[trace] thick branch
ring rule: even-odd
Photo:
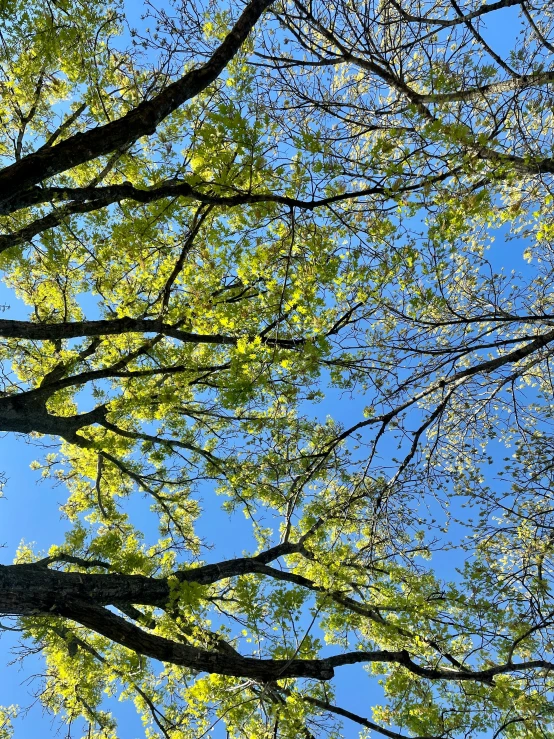
[[[377,184],[358,190],[350,191],[318,199],[305,200],[269,192],[240,192],[230,195],[220,195],[193,188],[188,182],[176,179],[155,186],[147,189],[139,188],[128,182],[98,187],[33,187],[23,193],[17,200],[18,209],[51,202],[59,202],[66,203],[65,208],[59,210],[64,216],[92,211],[123,200],[134,201],[143,204],[148,204],[164,198],[177,197],[188,198],[207,205],[218,205],[224,207],[232,207],[262,203],[274,203],[306,210],[312,210],[344,201],[356,199],[369,195],[381,195],[390,193],[390,188],[383,184]],[[420,182],[402,186],[395,190],[395,194],[413,191],[451,176],[453,172],[447,172],[423,178]],[[13,201],[0,208],[0,216],[14,211]],[[25,238],[29,238],[31,225],[27,227]],[[54,217],[55,212],[42,219]],[[11,234],[14,239],[18,234]]]
[[[149,101],[143,102],[123,117],[82,134],[76,134],[54,146],[46,146],[6,168],[0,174],[0,202],[13,201],[13,210],[18,208],[17,195],[47,178],[131,144],[142,136],[152,135],[163,120],[188,100],[196,96],[217,79],[228,63],[235,56],[264,11],[272,4],[273,0],[251,0],[226,38],[205,64],[190,71]]]
[[[72,563],[84,568],[95,566],[106,568],[109,564],[98,560],[90,562],[70,555],[60,555],[41,560],[35,564],[0,566],[0,611],[17,615],[29,615],[33,610],[48,611],[60,600],[67,598],[80,599],[89,597],[98,605],[115,605],[125,603],[164,607],[170,599],[171,589],[167,580],[138,575],[98,574],[53,571],[47,568],[48,564],[59,562]],[[242,557],[177,571],[174,576],[181,582],[192,582],[202,585],[208,585],[241,575],[263,572],[267,564],[283,556],[303,551],[303,543],[285,542],[252,557]]]
[[[75,338],[117,335],[128,333],[155,333],[175,338],[185,343],[225,345],[235,346],[241,337],[228,336],[217,334],[200,334],[184,331],[177,327],[157,319],[146,319],[126,317],[112,319],[70,322],[66,323],[37,323],[26,321],[0,319],[0,337],[42,341],[47,340],[52,341]],[[262,343],[283,348],[289,348],[303,344],[304,339],[281,339],[263,336]],[[250,336],[248,340],[253,340],[256,336]]]
[[[137,575],[98,575],[82,573],[49,571],[43,562],[36,564],[0,566],[0,614],[41,616],[58,615],[72,620],[140,654],[195,670],[244,677],[264,681],[301,677],[325,680],[333,678],[335,668],[349,664],[376,663],[399,664],[418,676],[433,680],[471,681],[492,684],[495,675],[540,669],[553,670],[554,665],[544,660],[532,660],[521,663],[510,662],[483,670],[455,669],[424,667],[413,661],[408,651],[377,650],[349,652],[322,659],[305,659],[277,660],[246,657],[230,652],[213,652],[175,642],[147,632],[106,609],[106,605],[142,604],[163,607],[170,601],[171,593],[168,581]],[[240,558],[175,573],[180,581],[208,584],[239,575],[256,572],[260,566],[279,557],[302,549],[302,544],[283,543],[252,558]]]

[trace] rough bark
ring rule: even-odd
[[[196,96],[217,79],[228,63],[237,53],[264,11],[272,4],[274,0],[252,0],[248,4],[230,32],[208,61],[203,65],[190,71],[152,99],[141,104],[121,118],[83,133],[76,134],[54,146],[46,146],[14,163],[0,172],[0,203],[12,202],[13,206],[3,212],[11,212],[19,207],[17,197],[20,193],[50,177],[103,155],[127,147],[142,136],[152,135],[163,120],[188,100]]]
[[[24,399],[17,397],[9,397],[0,398],[0,431],[7,432],[29,434],[34,432],[40,434],[57,436],[71,442],[75,442],[77,431],[83,428],[100,422],[105,418],[106,412],[105,406],[99,406],[89,412],[72,416],[56,416],[47,412],[43,399],[30,394]]]
[[[554,669],[554,664],[541,660],[518,663],[509,662],[482,670],[454,669],[422,666],[413,661],[408,650],[395,651],[381,650],[348,652],[320,659],[262,659],[243,656],[233,650],[212,651],[170,640],[147,631],[107,609],[107,605],[154,605],[164,609],[172,598],[169,580],[136,575],[96,574],[50,571],[45,563],[0,566],[0,613],[23,616],[61,616],[92,630],[140,654],[197,671],[229,675],[266,682],[287,678],[310,678],[324,681],[333,678],[335,668],[349,664],[382,662],[401,665],[420,677],[433,680],[471,681],[493,685],[494,675]],[[285,554],[302,550],[301,544],[283,544],[252,558],[241,558],[175,573],[179,580],[207,584],[243,574],[264,572],[265,563]]]
[[[81,321],[62,323],[35,323],[27,321],[0,319],[0,337],[42,341],[47,340],[52,341],[76,338],[116,335],[127,333],[151,333],[162,334],[179,340],[186,343],[223,345],[236,346],[239,337],[227,336],[219,334],[201,334],[185,331],[178,327],[159,320],[126,317],[112,319]],[[266,344],[279,346],[285,348],[290,348],[304,343],[303,339],[279,339],[266,336],[261,336],[261,341]]]

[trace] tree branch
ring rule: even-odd
[[[20,193],[45,179],[118,149],[124,148],[143,136],[152,135],[161,122],[188,100],[192,99],[214,82],[239,50],[261,16],[274,0],[251,0],[246,6],[236,23],[224,40],[205,64],[190,71],[177,81],[171,84],[151,100],[143,102],[123,117],[81,134],[74,135],[54,146],[46,146],[6,168],[0,172],[0,203],[14,202],[14,208],[18,208],[16,198]]]

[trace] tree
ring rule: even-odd
[[[225,6],[180,3],[145,6],[146,22],[129,20],[118,3],[59,0],[46,3],[5,2],[1,13],[1,266],[5,282],[28,307],[28,320],[0,319],[2,373],[0,431],[31,437],[47,447],[36,469],[68,490],[62,510],[69,523],[66,539],[42,553],[22,544],[14,564],[0,565],[0,612],[14,618],[27,647],[45,658],[42,704],[70,725],[84,719],[86,737],[116,737],[118,730],[102,699],[105,692],[134,700],[152,738],[208,737],[219,722],[232,737],[351,736],[351,728],[390,737],[545,736],[552,730],[553,400],[550,360],[554,338],[551,285],[553,272],[552,9],[550,3],[366,2],[308,3],[259,0]],[[244,556],[216,560],[195,525],[214,509],[216,492],[229,515],[242,510],[252,526],[253,540],[236,543]],[[361,665],[384,684],[385,702],[362,714],[333,697],[346,665]],[[146,494],[160,532],[155,541],[134,525],[133,501]],[[495,239],[516,241],[529,263],[522,273],[506,272]],[[506,38],[491,41],[486,28],[511,21],[520,33],[514,51]],[[327,398],[339,397],[348,409],[348,423],[326,417]],[[12,707],[0,715],[0,732],[10,732]],[[446,551],[453,564],[447,578],[439,564]]]

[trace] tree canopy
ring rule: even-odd
[[[554,6],[548,0],[429,0],[273,0],[145,2],[139,12],[118,0],[5,0],[0,6],[0,271],[19,312],[0,318],[0,431],[38,445],[36,471],[62,491],[67,535],[44,552],[25,541],[25,522],[13,521],[24,542],[0,564],[1,629],[19,629],[24,651],[44,660],[40,700],[74,738],[127,739],[107,697],[134,702],[150,739],[197,739],[221,736],[263,739],[375,736],[427,739],[549,737],[554,729],[554,381],[554,189]],[[237,525],[233,545],[205,534],[219,506]],[[370,696],[362,712],[340,690],[354,670]],[[17,709],[0,710],[0,737],[10,737]]]

